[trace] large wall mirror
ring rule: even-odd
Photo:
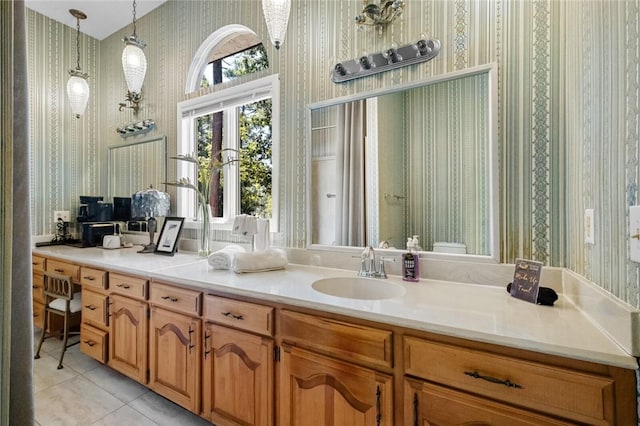
[[[116,145],[108,147],[108,195],[110,199],[114,197],[129,197],[136,192],[147,188],[151,185],[158,190],[166,191],[167,171],[167,140],[166,135],[154,138]]]
[[[499,259],[497,178],[498,174],[496,124],[496,65],[486,65],[389,88],[310,105],[307,128],[309,180],[308,234],[312,248],[344,246],[353,247],[371,246],[388,249],[405,249],[407,238],[417,234],[423,251],[472,255]]]

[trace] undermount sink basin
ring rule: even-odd
[[[370,300],[377,300],[388,299],[401,296],[405,294],[405,290],[403,287],[388,281],[369,278],[357,277],[336,277],[317,280],[312,284],[312,288],[317,291],[325,294],[344,298]]]

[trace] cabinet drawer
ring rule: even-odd
[[[108,300],[108,296],[85,289],[82,290],[82,321],[92,323],[95,325],[106,327],[108,325],[107,320],[107,315],[108,311],[107,306]]]
[[[43,257],[35,255],[33,255],[32,258],[32,270],[41,272],[45,271],[46,259]]]
[[[147,280],[142,278],[133,277],[114,273],[109,273],[109,288],[111,292],[142,300],[146,300],[147,292]]]
[[[33,322],[34,326],[39,328],[42,329],[44,324],[45,305],[42,303],[34,301],[33,304]]]
[[[88,325],[84,324],[81,327],[81,333],[80,348],[83,353],[105,364],[107,360],[107,349],[108,333]]]
[[[351,361],[357,361],[376,366],[392,367],[392,360],[393,340],[391,331],[353,324],[312,315],[283,310],[280,314],[280,328],[283,338],[293,343]]]
[[[574,424],[530,412],[493,401],[425,382],[405,380],[405,425],[443,425],[447,424],[456,425],[534,426],[546,426],[569,425]]]
[[[196,316],[200,315],[201,296],[202,292],[180,288],[158,283],[151,283],[149,298],[151,304],[158,306],[162,306],[172,310]]]
[[[74,282],[79,282],[79,274],[80,266],[76,265],[66,262],[50,259],[46,260],[46,271],[50,271],[55,272],[59,274],[71,276],[71,277]]]
[[[212,322],[229,326],[267,336],[273,336],[273,308],[252,303],[239,301],[210,295],[206,295],[204,301],[204,314],[205,320]]]
[[[480,351],[439,343],[435,343],[407,336],[404,340],[405,373],[451,387],[547,413],[561,416],[588,423],[600,423],[613,420],[614,381],[610,378],[502,356]]]
[[[108,287],[107,282],[107,273],[104,271],[85,267],[81,267],[80,272],[80,282],[83,287],[92,287],[101,289],[105,289]]]
[[[43,289],[43,273],[39,272],[34,272],[32,275],[32,288],[33,300],[42,303],[46,302],[45,301]]]

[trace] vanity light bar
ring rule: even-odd
[[[402,67],[428,61],[436,57],[440,51],[441,45],[439,40],[429,40],[421,39],[415,43],[406,45],[396,48],[391,48],[383,52],[363,56],[358,59],[337,63],[331,73],[333,83],[340,83],[354,79]]]
[[[141,121],[135,122],[121,126],[116,129],[117,133],[124,138],[131,136],[140,134],[145,133],[155,128],[155,121],[151,119],[146,119]]]

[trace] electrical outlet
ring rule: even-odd
[[[594,220],[594,209],[585,209],[584,218],[584,238],[586,244],[595,244],[595,238],[594,236],[595,232],[594,225],[595,227]]]
[[[70,212],[68,211],[54,211],[54,222],[56,222],[59,220],[57,219],[61,219],[65,222],[70,222]]]

